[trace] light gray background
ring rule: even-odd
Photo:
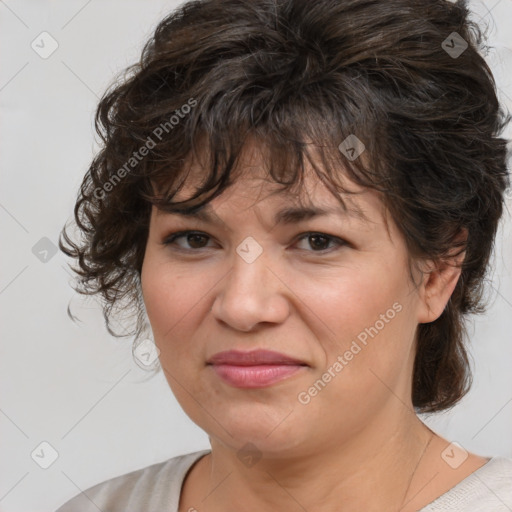
[[[179,3],[174,1],[112,0],[0,0],[0,47],[1,163],[0,216],[2,231],[2,253],[0,283],[0,303],[2,310],[0,428],[0,512],[50,511],[77,493],[103,480],[181,454],[209,447],[207,436],[184,415],[170,391],[162,372],[152,379],[132,361],[131,339],[115,339],[107,334],[97,302],[80,299],[71,288],[66,258],[59,252],[44,263],[31,251],[45,236],[56,246],[60,229],[70,217],[78,187],[97,147],[93,130],[93,113],[100,96],[116,74],[139,58],[141,47],[160,19]],[[471,333],[471,349],[475,370],[475,382],[471,393],[453,411],[424,419],[440,434],[479,454],[512,456],[512,240],[510,212],[506,214],[498,234],[489,313],[475,320]],[[489,61],[496,76],[502,101],[512,110],[512,34],[508,24],[512,18],[512,0],[472,2],[476,18],[489,25]],[[44,30],[58,42],[58,49],[45,60],[31,48],[32,41],[40,42]],[[44,441],[53,446],[59,456],[48,469],[43,469],[30,457],[33,451],[48,457],[50,450],[39,445]],[[82,323],[72,323],[65,312],[70,301]],[[507,201],[512,211],[512,194]]]

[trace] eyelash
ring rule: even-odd
[[[165,246],[170,246],[174,244],[176,240],[183,238],[189,235],[197,235],[205,237],[211,240],[210,236],[203,232],[191,230],[184,230],[169,234],[161,244]],[[348,245],[348,243],[341,238],[319,232],[307,232],[302,234],[295,240],[294,244],[306,238],[313,236],[318,236],[327,239],[332,242],[334,242],[340,247]],[[187,252],[198,252],[203,249],[207,249],[209,247],[203,247],[196,249],[188,249],[177,246],[176,250]],[[313,250],[309,252],[324,254],[333,251],[332,247],[331,249]]]

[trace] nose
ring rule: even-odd
[[[251,263],[246,262],[235,253],[233,267],[221,282],[211,310],[214,317],[220,321],[239,331],[250,332],[262,323],[278,324],[284,322],[290,313],[289,302],[286,297],[287,287],[278,276],[280,275],[262,255]]]

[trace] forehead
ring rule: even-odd
[[[388,238],[392,238],[388,224],[387,213],[382,202],[374,190],[360,188],[356,191],[354,186],[350,189],[355,195],[332,193],[316,175],[305,179],[299,194],[283,188],[269,179],[244,176],[239,178],[219,195],[210,201],[190,210],[184,209],[170,213],[153,209],[155,214],[163,218],[175,216],[191,219],[207,224],[221,224],[231,231],[237,223],[243,221],[245,212],[252,210],[260,223],[270,230],[278,226],[291,225],[317,218],[337,218],[345,225],[352,225],[359,230],[369,232],[377,230],[387,232]],[[184,201],[194,194],[193,187],[184,187],[175,198],[176,201]]]
[[[216,216],[215,211],[226,208],[237,211],[244,211],[253,207],[264,213],[270,209],[275,222],[293,222],[307,219],[319,214],[338,214],[355,219],[365,224],[384,224],[389,234],[387,214],[381,194],[372,189],[360,186],[348,178],[342,168],[333,179],[323,173],[317,174],[309,161],[305,161],[304,170],[300,180],[288,186],[276,182],[270,174],[265,158],[264,148],[249,140],[240,155],[237,166],[233,170],[230,176],[230,185],[219,195],[207,203],[194,209],[194,217],[209,222]],[[205,166],[195,160],[191,160],[186,163],[182,185],[173,197],[173,202],[185,201],[193,197],[202,186],[209,174]],[[166,215],[163,211],[156,210],[155,215]],[[184,205],[184,210],[192,206]]]

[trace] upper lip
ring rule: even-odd
[[[209,364],[219,365],[220,364],[242,366],[267,365],[287,365],[306,365],[304,362],[281,353],[259,349],[261,350],[244,351],[230,350],[217,353],[212,356],[206,363]]]

